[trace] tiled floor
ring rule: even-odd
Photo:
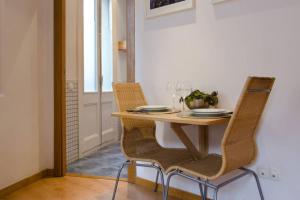
[[[68,173],[72,173],[88,175],[95,176],[103,176],[114,177],[116,176],[119,169],[122,164],[126,160],[121,151],[119,143],[114,143],[114,144],[107,146],[92,154],[79,160],[72,163],[68,166]],[[121,175],[122,178],[127,178],[127,168],[124,168]]]

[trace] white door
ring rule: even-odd
[[[118,138],[115,120],[111,116],[113,109],[113,96],[111,86],[113,78],[113,50],[112,39],[111,22],[111,5],[110,0],[81,0],[82,4],[80,5],[82,13],[79,17],[79,24],[81,24],[79,34],[79,41],[83,41],[79,45],[79,129],[79,154],[81,158],[99,149],[104,144],[118,139]]]
[[[117,129],[116,126],[117,126],[116,119],[111,116],[111,112],[112,113],[114,108],[113,93],[111,92],[103,92],[102,95],[102,142],[103,144],[115,141],[119,140],[118,139]]]
[[[98,149],[101,144],[101,117],[100,113],[101,109],[100,97],[101,91],[100,79],[99,79],[101,72],[98,50],[97,23],[97,5],[95,0],[82,0],[79,8],[79,42],[79,61],[79,156],[82,157]]]
[[[118,138],[116,125],[117,125],[115,118],[111,117],[111,113],[113,112],[114,106],[112,88],[114,65],[113,59],[114,55],[113,40],[113,27],[112,4],[112,0],[101,0],[101,57],[102,75],[103,79],[102,92],[102,125],[102,143],[104,144],[111,141],[117,140]]]

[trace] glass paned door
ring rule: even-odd
[[[79,67],[80,76],[79,97],[79,154],[80,158],[81,158],[100,148],[102,142],[101,123],[101,90],[98,79],[100,72],[100,65],[98,53],[98,41],[97,37],[98,19],[97,21],[98,7],[97,0],[82,0],[82,4],[83,8],[80,10],[84,13],[81,15],[83,17],[82,30],[83,36],[80,37],[83,41],[82,49],[79,49],[80,53],[79,55],[83,58],[82,64]]]
[[[83,4],[84,10],[84,16],[83,14],[84,22],[84,76],[84,92],[97,92],[98,90],[98,76],[97,53],[97,38],[96,29],[97,31],[96,13],[97,5],[95,0],[84,0],[84,6]]]
[[[112,90],[113,74],[113,49],[112,28],[112,1],[110,0],[102,0],[102,7],[101,12],[102,20],[101,18],[102,32],[101,44],[102,52],[101,54],[102,68],[103,83],[102,88],[103,92],[111,92]]]
[[[111,116],[114,106],[112,90],[113,70],[113,54],[112,5],[111,0],[82,0],[83,4],[83,24],[83,37],[82,35],[83,43],[80,55],[83,57],[82,65],[79,70],[81,79],[84,79],[80,82],[79,101],[79,151],[80,157],[85,156],[94,151],[100,148],[102,144],[109,142],[116,141],[118,137],[115,120]],[[99,77],[103,76],[102,84],[100,85]]]

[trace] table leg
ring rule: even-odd
[[[171,127],[172,129],[176,134],[181,141],[185,146],[191,153],[195,159],[200,159],[202,156],[194,145],[188,137],[185,132],[182,128],[183,124],[171,123]]]
[[[128,182],[134,184],[135,184],[136,178],[136,162],[132,162],[132,164],[128,166]]]
[[[202,158],[207,156],[208,155],[209,147],[209,139],[208,130],[208,126],[199,126],[198,130],[199,132],[199,147],[200,153]]]

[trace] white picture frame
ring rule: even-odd
[[[182,11],[192,9],[195,7],[195,0],[186,0],[168,5],[153,9],[151,9],[151,0],[145,0],[146,14],[146,18],[152,18],[160,16]]]

